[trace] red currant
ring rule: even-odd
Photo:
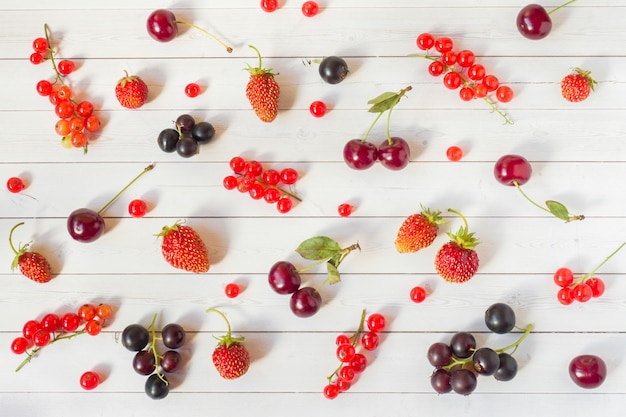
[[[556,270],[553,277],[554,281],[558,286],[563,287],[569,287],[573,283],[574,277],[573,272],[568,268],[563,267]]]
[[[347,217],[351,215],[353,210],[353,206],[349,204],[345,203],[344,204],[340,204],[338,207],[338,214],[342,217]]]
[[[452,66],[456,63],[457,57],[456,53],[452,51],[448,51],[441,54],[441,62],[447,66]]]
[[[25,352],[28,348],[30,344],[30,343],[27,338],[21,337],[17,337],[12,341],[11,345],[11,349],[13,353],[17,354],[21,354]]]
[[[474,86],[475,97],[478,98],[483,98],[487,96],[488,92],[488,87],[483,84],[478,84]]]
[[[351,386],[351,382],[345,380],[341,378],[338,378],[336,382],[336,384],[340,392],[344,392],[349,390]]]
[[[87,144],[87,138],[85,134],[81,132],[72,132],[70,138],[72,147],[77,148],[84,148]]]
[[[85,119],[85,129],[90,132],[94,132],[99,130],[100,126],[101,125],[100,120],[97,116],[93,115],[91,115]]]
[[[86,322],[85,326],[85,330],[87,334],[94,336],[98,335],[102,331],[103,325],[101,321],[96,319],[91,319]]]
[[[255,160],[250,160],[246,165],[246,172],[250,174],[255,178],[261,175],[263,171],[263,167],[262,166],[259,162]]]
[[[427,296],[427,292],[424,288],[420,286],[415,286],[417,287],[412,288],[410,292],[410,298],[413,302],[418,303],[420,303],[424,301]]]
[[[351,366],[347,365],[345,365],[339,370],[338,375],[341,380],[343,380],[347,382],[352,382],[355,378],[357,373],[355,371]]]
[[[322,117],[326,114],[327,108],[326,104],[324,102],[320,101],[315,101],[311,103],[310,108],[310,112],[314,117],[318,118]]]
[[[61,325],[63,329],[64,330],[68,332],[73,332],[74,331],[79,327],[81,319],[80,318],[77,314],[73,313],[66,313],[61,319]]]
[[[561,304],[565,305],[569,305],[573,303],[574,299],[573,291],[571,288],[567,287],[562,287],[557,293],[557,298]]]
[[[313,17],[314,16],[318,13],[319,9],[319,5],[314,1],[307,1],[303,3],[302,8],[302,12],[305,16],[309,17]]]
[[[457,55],[457,64],[462,67],[467,68],[473,65],[475,60],[475,56],[473,52],[469,50],[461,50]]]
[[[277,171],[273,169],[266,169],[262,174],[262,179],[264,183],[268,185],[273,186],[277,185],[280,181],[280,173]]]
[[[603,281],[599,278],[595,277],[593,277],[586,280],[585,281],[586,284],[591,288],[593,297],[598,297],[600,296],[604,293],[605,289],[605,285]]]
[[[24,189],[25,185],[22,179],[18,177],[12,177],[8,179],[7,184],[7,189],[12,193],[18,193]]]
[[[239,295],[240,291],[240,287],[235,283],[230,283],[225,286],[225,295],[229,298],[235,298]]]
[[[429,33],[422,33],[417,37],[416,42],[417,45],[419,49],[423,50],[427,50],[431,49],[434,45],[435,41],[433,36]]]
[[[99,375],[95,372],[89,371],[82,374],[80,378],[80,385],[83,389],[88,390],[93,390],[99,385],[101,381]]]
[[[241,173],[245,170],[246,164],[245,160],[241,157],[239,156],[235,156],[230,160],[229,165],[232,171],[236,173]]]
[[[433,76],[439,76],[443,73],[445,68],[443,64],[439,61],[434,61],[429,64],[428,68],[428,72]]]
[[[59,98],[56,90],[53,90],[48,97],[51,104],[56,105],[60,100]]]
[[[185,89],[185,93],[188,97],[192,98],[196,97],[200,94],[201,88],[197,83],[190,83],[186,85]]]
[[[442,37],[437,39],[436,39],[434,43],[435,48],[438,52],[443,53],[450,51],[453,49],[453,42],[450,38],[446,37]]]
[[[71,101],[67,100],[61,100],[56,104],[55,109],[55,111],[56,115],[60,118],[66,119],[71,117],[73,115],[74,111],[75,110],[74,105]]]
[[[241,182],[246,185],[246,192],[248,188],[249,187],[256,183],[256,177],[255,175],[250,173],[247,173],[241,177]]]
[[[48,96],[52,93],[53,89],[53,87],[51,83],[47,80],[40,80],[36,85],[36,89],[39,95],[44,96]]]
[[[103,320],[105,320],[111,317],[113,313],[113,309],[110,305],[105,303],[100,303],[96,308],[96,316]]]
[[[473,88],[471,87],[462,87],[459,91],[459,97],[464,101],[471,101],[475,96],[475,92]]]
[[[493,75],[487,75],[483,78],[482,83],[487,87],[488,91],[496,91],[499,86],[499,82],[498,78]]]
[[[73,61],[69,60],[62,60],[58,62],[57,66],[58,70],[61,75],[68,75],[72,73],[75,69],[75,64]]]
[[[295,169],[291,168],[285,168],[280,172],[280,176],[281,180],[284,184],[290,185],[295,184],[298,178],[298,173]]]
[[[261,0],[260,5],[261,9],[266,12],[274,12],[278,7],[278,1],[276,0]]]
[[[351,361],[356,353],[355,347],[348,343],[349,344],[342,344],[337,347],[336,351],[336,355],[338,359],[342,362],[346,363]]]
[[[323,392],[324,397],[328,399],[333,399],[337,397],[339,393],[339,390],[336,384],[331,384],[325,385]]]
[[[454,162],[458,161],[462,158],[463,154],[463,152],[461,148],[457,146],[450,146],[446,151],[446,155],[449,160]]]
[[[46,52],[49,46],[47,39],[42,37],[37,37],[33,42],[33,50],[36,52],[42,53]]]
[[[43,329],[49,332],[56,332],[61,329],[61,322],[60,318],[55,314],[51,313],[44,316],[41,321],[41,325]]]
[[[367,365],[367,360],[366,356],[360,353],[356,353],[350,363],[350,366],[358,373],[362,372],[366,369]]]
[[[361,338],[361,343],[364,349],[371,351],[375,350],[378,346],[379,342],[379,337],[377,333],[375,332],[371,332],[371,331],[363,334]]]
[[[293,203],[291,199],[287,197],[281,197],[277,202],[277,209],[279,212],[284,214],[289,212],[292,208],[293,207]]]
[[[249,185],[248,192],[250,196],[250,197],[256,200],[263,198],[265,191],[265,189],[262,184],[256,183]]]
[[[242,193],[244,193],[248,192],[248,184],[242,180],[237,183],[237,190]]]
[[[462,78],[460,74],[454,71],[448,71],[450,72],[446,73],[443,79],[443,82],[446,87],[450,89],[456,89],[460,86],[462,82]]]
[[[49,332],[45,330],[41,329],[39,330],[33,334],[32,340],[34,345],[38,347],[42,347],[47,345],[50,341],[51,340],[51,336]]]
[[[86,322],[87,321],[92,320],[96,315],[96,307],[92,304],[84,304],[79,307],[79,308],[77,313],[81,320]]]
[[[92,103],[88,101],[81,101],[76,107],[76,113],[82,117],[85,118],[91,116],[94,110],[94,107]]]
[[[265,201],[271,204],[278,202],[281,197],[281,194],[279,190],[275,188],[268,188],[265,192],[264,196],[262,197],[266,200]]]
[[[510,87],[501,85],[497,88],[496,93],[496,97],[499,102],[506,103],[511,101],[514,95],[513,91]]]
[[[136,218],[140,218],[145,216],[147,212],[147,203],[144,201],[140,199],[135,199],[130,202],[128,207],[128,211],[131,216]]]
[[[574,299],[580,302],[586,302],[590,300],[593,296],[593,292],[590,286],[586,283],[582,283],[576,285],[573,289],[573,295]]]
[[[27,339],[32,339],[35,333],[39,332],[38,331],[43,329],[41,325],[38,321],[34,320],[28,320],[24,325],[22,331],[23,336]]]
[[[67,100],[71,99],[72,95],[72,91],[70,87],[69,87],[65,85],[59,87],[57,91],[57,95],[60,100]]]
[[[232,190],[236,188],[238,183],[238,182],[237,178],[231,175],[224,177],[223,183],[224,187],[228,190]]]
[[[469,79],[475,81],[479,81],[483,79],[486,73],[484,66],[480,64],[474,64],[469,67],[467,71],[467,75]]]
[[[336,337],[336,341],[335,341],[337,346],[345,344],[351,344],[350,338],[346,335],[345,334],[341,334]]]
[[[78,117],[72,117],[69,121],[69,125],[71,133],[72,132],[79,132],[83,131],[84,127],[84,120]]]
[[[41,53],[35,52],[31,54],[29,58],[31,63],[37,65],[42,63],[43,61],[43,57]]]
[[[384,330],[386,323],[385,317],[381,314],[377,313],[374,313],[369,316],[367,320],[367,326],[370,331],[375,332],[379,332],[383,330]]]

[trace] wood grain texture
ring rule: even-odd
[[[263,13],[256,1],[224,0],[153,3],[147,0],[99,2],[35,0],[0,4],[0,72],[5,80],[0,108],[0,179],[22,176],[28,185],[20,194],[0,193],[0,235],[24,220],[13,238],[48,256],[55,278],[45,286],[28,281],[10,267],[12,256],[8,243],[0,253],[0,409],[3,416],[92,416],[217,415],[236,411],[236,415],[309,416],[345,414],[350,416],[485,415],[621,415],[626,399],[626,373],[622,358],[626,342],[626,252],[619,252],[598,271],[608,287],[603,297],[565,307],[558,304],[552,274],[563,265],[582,275],[591,271],[624,241],[626,196],[623,185],[626,174],[625,32],[626,0],[578,1],[554,14],[554,31],[542,41],[521,38],[513,21],[522,4],[512,0],[468,2],[399,0],[385,5],[372,0],[320,1],[321,13],[312,19],[301,15],[301,2],[283,1],[276,13]],[[432,368],[424,357],[430,344],[447,340],[457,331],[473,331],[481,345],[504,347],[521,334],[496,335],[488,332],[483,320],[484,310],[498,300],[514,307],[520,328],[532,323],[533,331],[515,353],[521,367],[517,378],[504,384],[481,376],[477,390],[468,397],[435,394],[428,383]],[[341,283],[321,288],[324,306],[313,318],[299,319],[289,312],[288,297],[275,294],[267,284],[267,271],[278,259],[308,265],[294,250],[304,238],[329,235],[345,247],[358,241],[361,247],[341,263]],[[36,81],[54,77],[49,64],[30,65],[31,40],[42,35],[44,22],[49,24],[61,57],[75,59],[79,69],[68,77],[78,98],[92,100],[104,125],[87,152],[63,148],[53,128],[57,118],[49,101],[35,92]],[[516,92],[513,102],[498,106],[515,123],[508,125],[481,100],[465,103],[427,72],[428,60],[416,57],[415,36],[426,31],[451,37],[459,48],[474,50],[480,62]],[[166,399],[152,402],[143,392],[144,379],[131,369],[132,353],[121,347],[120,334],[131,323],[149,324],[155,313],[160,326],[177,321],[189,331],[183,350],[184,369],[172,377],[172,390]],[[413,88],[392,112],[391,134],[404,137],[412,148],[409,166],[398,173],[376,166],[364,172],[349,169],[342,160],[342,148],[349,139],[362,138],[376,115],[367,112],[367,101],[385,91],[397,91],[409,85]],[[107,302],[115,307],[115,318],[97,338],[85,335],[47,347],[19,372],[13,371],[23,359],[8,348],[27,320],[74,310],[86,302]],[[388,321],[379,349],[369,354],[370,365],[350,390],[332,402],[320,393],[335,366],[335,336],[355,331],[362,310],[384,313]],[[270,168],[295,167],[301,176],[293,190],[303,199],[288,215],[221,185],[234,155],[258,160]],[[448,284],[436,275],[433,262],[437,250],[462,223],[448,208],[462,211],[479,240],[479,273],[465,285]],[[197,276],[173,269],[162,258],[156,232],[180,219],[195,228],[207,244],[212,264],[209,273]],[[533,165],[533,177],[523,188],[535,201],[559,200],[585,221],[564,223],[528,203],[514,188],[500,185],[493,177],[494,161],[508,152],[524,155]],[[245,97],[246,65],[257,63],[249,44],[257,46],[282,87],[277,121],[266,125],[256,118]],[[204,311],[211,306],[225,311],[236,333],[245,336],[253,359],[249,373],[237,381],[223,381],[212,366],[210,354],[225,326],[220,318]],[[159,151],[155,137],[183,112],[213,123],[217,137],[190,160]],[[399,225],[422,204],[443,211],[447,221],[434,245],[416,254],[398,254],[393,244]],[[105,212],[106,234],[94,244],[75,243],[66,232],[66,217],[77,207],[99,208],[150,162],[156,165]],[[211,30],[235,47],[230,55],[202,33],[186,28],[170,43],[157,43],[145,33],[145,19],[154,8],[170,8],[180,18]],[[606,382],[597,390],[584,390],[573,384],[566,373],[569,360],[582,352],[600,355],[610,368]],[[560,95],[559,80],[575,66],[591,70],[598,84],[594,93],[583,103],[566,103]],[[150,88],[149,101],[139,110],[122,109],[112,91],[125,70],[143,77]],[[352,72],[342,84],[326,85],[319,77],[315,61],[329,55],[344,56]],[[93,393],[80,390],[79,375],[93,368],[105,379]],[[145,199],[150,207],[145,219],[131,218],[126,207],[133,198]],[[305,284],[319,286],[326,276],[323,266],[302,273]],[[320,120],[310,116],[309,105],[313,100],[325,100],[330,112]],[[414,304],[408,291],[418,284],[429,290],[425,303]],[[453,144],[466,151],[460,162],[448,162],[444,151]],[[242,285],[242,294],[233,300],[224,296],[224,287],[232,281]],[[191,81],[204,86],[200,97],[186,98],[183,87]],[[385,139],[384,117],[367,138],[377,144]],[[350,218],[339,217],[336,206],[347,201],[356,207]]]

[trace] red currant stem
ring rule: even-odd
[[[218,38],[214,35],[202,28],[192,23],[187,22],[183,21],[175,21],[176,24],[183,24],[196,29],[204,33],[215,40],[217,42],[225,48],[228,53],[232,53],[233,49]]]
[[[156,324],[157,314],[155,313],[149,327],[151,334],[151,344],[148,351],[153,353],[155,361],[155,368],[157,376],[167,385],[170,383],[165,379],[163,374],[159,370],[159,362],[161,357],[158,353],[156,349],[156,344],[159,339],[156,335]]]
[[[586,279],[591,277],[611,258],[626,245],[626,242],[624,242],[609,255],[598,265],[590,272],[579,277],[571,286],[574,286],[581,283]]]
[[[63,333],[60,335],[56,335],[48,342],[46,346],[47,346],[52,344],[60,340],[68,340],[81,334],[87,333],[84,328],[80,330],[73,332],[69,334]],[[35,356],[35,354],[45,347],[44,345],[39,347],[33,348],[30,352],[26,351],[28,357],[22,361],[19,365],[15,370],[16,373],[23,368],[26,364],[30,363]]]
[[[45,37],[48,43],[49,58],[56,75],[54,84],[59,81],[62,85],[66,85],[63,80],[63,77],[58,70],[55,61],[54,57],[55,51],[51,48],[50,33],[49,28],[46,22],[44,25],[44,31]]]
[[[144,174],[149,171],[150,171],[154,168],[154,164],[150,164],[140,173],[134,178],[123,188],[96,213],[101,214],[106,210],[106,209],[116,201],[123,192],[127,189]]]
[[[12,238],[14,230],[18,227],[24,224],[24,222],[20,222],[14,226],[13,227],[10,232],[9,237],[9,242],[10,246],[16,256],[17,255],[22,251],[20,249],[19,253],[14,246],[12,242]]]
[[[359,325],[357,329],[349,339],[353,347],[355,347],[359,339],[360,334],[363,332],[366,315],[366,311],[367,310],[363,309],[361,315]],[[332,384],[334,378],[337,377],[339,372],[343,366],[343,363],[340,363],[338,367],[335,369],[333,373],[327,376],[327,380]]]
[[[363,139],[362,137],[362,142],[366,142],[366,140],[377,121],[379,120],[383,113],[384,112],[380,112],[376,117],[365,133]]]
[[[550,15],[554,12],[576,1],[577,0],[571,0],[553,9],[546,14]]]
[[[505,124],[509,124],[511,125],[513,124],[512,120],[510,120],[507,114],[498,109],[495,103],[491,100],[486,97],[483,97],[483,99],[491,108],[493,112],[495,112],[504,118],[505,122]]]

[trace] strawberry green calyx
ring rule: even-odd
[[[251,76],[268,75],[273,77],[277,74],[272,73],[272,68],[267,69],[262,67],[262,57],[258,49],[252,45],[248,46],[253,49],[256,53],[259,60],[258,67],[253,67],[248,64],[246,69],[250,74]]]
[[[182,220],[178,220],[171,226],[163,226],[161,231],[157,234],[154,236],[158,237],[162,237],[166,236],[169,232],[178,230],[179,227],[183,225],[184,221]]]
[[[406,88],[402,89],[397,93],[391,92],[385,92],[367,102],[372,105],[368,111],[372,113],[379,113],[368,129],[361,141],[365,143],[368,136],[374,126],[383,114],[384,112],[388,111],[386,127],[386,134],[389,145],[393,144],[390,133],[390,122],[392,110],[399,102],[402,97],[404,97],[407,92],[412,90],[412,86],[407,86]]]
[[[474,237],[474,233],[469,233],[468,223],[465,217],[459,212],[453,209],[448,208],[448,211],[453,213],[459,216],[463,220],[464,225],[460,227],[456,234],[449,232],[447,234],[453,242],[457,244],[460,247],[465,249],[472,250],[480,243],[478,238]]]
[[[578,75],[582,76],[585,80],[589,86],[592,91],[596,90],[595,89],[595,85],[597,84],[597,81],[593,79],[590,75],[591,71],[584,70],[580,68],[577,67],[572,70]]]
[[[127,83],[142,79],[140,77],[135,75],[131,76],[128,74],[127,70],[124,70],[125,76],[118,80],[118,84],[123,88],[125,87]]]
[[[421,213],[428,221],[429,222],[434,225],[441,225],[446,223],[447,222],[442,216],[442,212],[439,210],[432,211],[428,208],[425,207],[421,204],[420,203]]]
[[[226,323],[227,327],[227,333],[224,335],[219,337],[213,336],[219,341],[219,345],[223,345],[227,347],[227,348],[234,344],[238,344],[242,343],[245,339],[244,337],[233,337],[231,331],[231,327],[226,315],[219,310],[214,308],[210,308],[205,311],[208,312],[213,312],[219,314],[223,318]]]

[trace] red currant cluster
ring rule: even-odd
[[[37,352],[46,346],[61,340],[70,339],[78,335],[86,333],[93,336],[98,335],[101,331],[107,319],[111,318],[113,311],[109,304],[102,304],[96,305],[87,303],[80,306],[76,312],[69,312],[61,316],[53,313],[48,313],[40,320],[29,320],[23,325],[22,335],[14,339],[11,344],[11,350],[16,354],[26,354],[27,358],[16,368],[16,372],[30,362]]]
[[[93,114],[95,106],[89,101],[85,100],[79,101],[69,85],[65,84],[65,77],[73,72],[76,67],[74,61],[65,59],[55,63],[55,50],[51,47],[49,30],[48,26],[44,25],[45,37],[38,37],[33,42],[34,51],[30,57],[31,64],[39,64],[49,59],[56,74],[54,81],[40,80],[36,85],[36,89],[39,95],[49,98],[50,102],[54,105],[55,113],[59,118],[55,125],[55,132],[62,137],[62,145],[67,148],[82,148],[86,153],[89,140],[88,134],[96,132],[100,129],[100,119]]]
[[[459,89],[459,95],[462,101],[469,101],[480,98],[486,101],[492,109],[501,115],[507,124],[512,123],[506,114],[497,109],[494,101],[488,97],[493,94],[498,102],[505,103],[511,101],[514,95],[513,90],[505,85],[501,85],[497,77],[487,73],[484,66],[476,62],[476,55],[470,50],[462,50],[458,52],[453,51],[453,41],[447,37],[435,38],[431,33],[422,33],[417,37],[416,42],[419,49],[429,52],[433,47],[440,55],[436,57],[428,55],[422,56],[432,61],[427,69],[432,76],[443,76],[443,85],[452,90]]]
[[[383,331],[386,324],[385,318],[382,314],[375,313],[366,318],[366,313],[363,309],[360,322],[356,332],[351,336],[343,334],[338,335],[336,339],[336,355],[340,363],[339,367],[328,377],[328,383],[324,388],[323,393],[326,398],[333,399],[337,397],[339,393],[347,391],[355,381],[358,375],[364,371],[368,363],[367,358],[363,353],[357,352],[357,346],[359,342],[364,350],[369,351],[375,350],[379,344],[379,332]],[[365,324],[367,325],[367,330],[363,329]]]
[[[582,302],[586,302],[593,298],[599,297],[605,292],[605,285],[603,280],[594,276],[595,272],[616,253],[623,248],[626,243],[623,243],[601,263],[589,273],[575,277],[571,269],[563,267],[556,270],[553,277],[554,281],[560,288],[557,294],[557,298],[562,305],[570,305],[575,301]]]
[[[261,163],[255,160],[246,161],[241,156],[235,156],[230,160],[229,165],[234,174],[226,176],[223,181],[224,187],[228,190],[236,189],[242,193],[247,193],[252,199],[257,200],[263,199],[268,203],[275,204],[278,211],[283,214],[289,212],[293,206],[293,200],[302,201],[297,195],[279,186],[281,184],[291,187],[295,184],[298,178],[298,172],[292,168],[285,168],[280,171],[273,169],[264,169]]]

